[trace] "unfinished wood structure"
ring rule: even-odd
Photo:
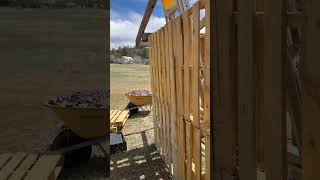
[[[173,20],[169,21],[167,25],[157,32],[149,36],[153,97],[155,132],[155,141],[160,151],[174,176],[180,179],[198,179],[202,176],[210,179],[210,171],[204,171],[210,167],[210,124],[209,120],[210,106],[210,76],[209,51],[203,51],[208,48],[210,35],[209,33],[200,33],[200,29],[204,28],[209,29],[209,18],[200,19],[200,11],[209,11],[209,3],[202,2],[197,3],[178,17]]]
[[[320,77],[319,73],[320,63],[316,54],[320,35],[320,1],[312,0],[201,0],[185,11],[181,15],[170,21],[162,28],[148,37],[149,45],[153,98],[153,113],[155,128],[155,143],[175,179],[205,179],[230,180],[234,179],[247,180],[265,179],[270,180],[285,180],[290,178],[308,180],[319,179],[317,174],[320,169],[320,133],[319,129],[320,105]],[[200,18],[201,10],[205,12],[205,18]]]

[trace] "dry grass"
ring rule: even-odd
[[[166,180],[171,179],[171,178],[165,166],[164,162],[161,158],[154,144],[154,138],[152,113],[148,112],[141,112],[130,117],[122,131],[125,136],[128,150],[125,152],[120,152],[111,156],[111,175],[110,179],[158,179],[162,178]],[[116,109],[123,108],[127,105],[128,101],[124,94],[129,91],[135,89],[145,89],[150,90],[150,74],[148,65],[112,64],[110,69],[111,75],[110,79],[111,87],[111,108]]]
[[[114,108],[123,108],[127,105],[128,101],[126,97],[125,98],[125,93],[131,90],[138,89],[145,89],[150,90],[151,88],[150,82],[151,84],[150,78],[149,65],[131,64],[111,64],[110,67],[110,75],[111,97],[110,101],[111,105],[111,109]]]

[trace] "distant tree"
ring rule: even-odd
[[[126,63],[121,60],[122,58],[120,57],[125,56],[133,57],[134,61],[130,61],[130,63],[145,64],[149,64],[148,55],[148,49],[146,48],[135,48],[127,46],[123,46],[125,47],[119,47],[116,49],[112,48],[110,52],[110,58],[114,60],[111,61],[114,63]]]

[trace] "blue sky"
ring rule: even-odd
[[[135,11],[141,14],[143,14],[145,10],[148,0],[111,0],[110,5],[111,3],[111,8],[112,10],[120,12]],[[155,9],[153,13],[153,15],[158,16],[156,17],[161,17],[163,16],[163,12],[161,3],[162,2],[158,1]]]
[[[139,28],[148,0],[111,0],[110,3],[110,37],[111,35],[110,44],[110,48],[117,48],[120,46],[134,46],[135,42],[135,38]],[[158,0],[157,4],[153,12],[152,16],[146,29],[146,32],[153,32],[157,30],[165,24],[165,20],[161,2],[162,1]]]
[[[117,48],[120,46],[129,46],[133,47],[135,45],[135,41],[138,30],[145,10],[148,2],[148,0],[110,0],[110,48]],[[150,20],[145,31],[146,32],[154,32],[161,28],[161,27],[165,25],[165,21],[163,9],[162,5],[161,0],[157,0],[157,3]],[[198,0],[189,0],[189,5],[191,6]]]

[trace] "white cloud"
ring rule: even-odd
[[[111,15],[110,24],[110,47],[113,48],[117,48],[120,46],[134,46],[137,33],[143,16],[142,15],[132,11],[125,13],[121,13],[111,10],[110,15]],[[165,24],[165,18],[160,17],[152,16],[149,22],[145,31],[146,32],[154,32],[160,28]]]

